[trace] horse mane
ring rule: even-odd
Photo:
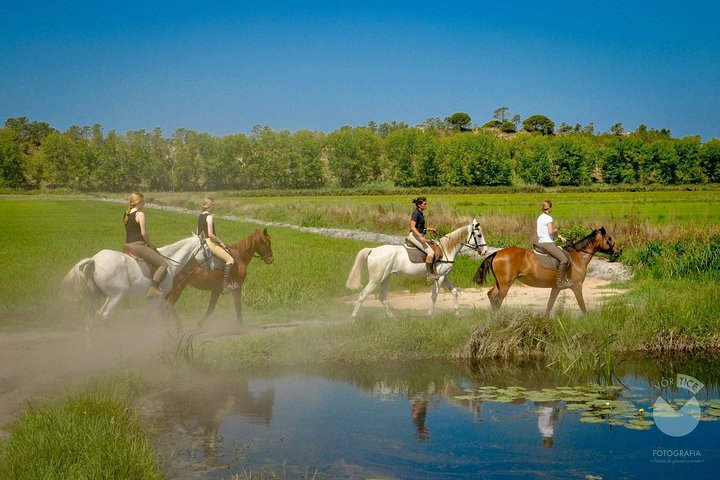
[[[233,248],[237,248],[239,255],[250,250],[252,246],[256,240],[256,238],[263,234],[263,233],[259,228],[252,233],[246,237],[242,239],[233,245],[232,246]]]
[[[585,237],[571,246],[576,250],[580,251],[586,249],[586,247],[594,242],[595,235],[599,231],[595,228],[592,232]]]
[[[463,226],[449,233],[442,238],[441,239],[441,243],[443,243],[442,240],[447,239],[443,246],[447,250],[452,250],[456,246],[466,240],[468,234],[467,230],[469,226]]]
[[[163,255],[167,256],[171,256],[179,250],[189,239],[193,238],[194,234],[189,237],[179,240],[171,244],[164,246],[158,248],[158,250],[162,252]]]

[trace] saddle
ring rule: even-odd
[[[559,265],[559,261],[550,255],[546,253],[545,249],[538,243],[534,243],[532,249],[535,254],[539,264],[543,268],[557,271]],[[570,257],[564,249],[563,252],[566,256],[568,261],[567,263],[566,272],[572,270],[572,262]]]
[[[157,269],[157,266],[151,264],[141,257],[138,256],[131,250],[126,246],[123,246],[122,252],[132,258],[137,262],[142,274],[147,278],[152,279]]]
[[[203,267],[207,273],[217,269],[222,270],[225,268],[225,263],[223,260],[211,253],[208,247],[208,249],[203,248],[196,254],[194,258],[197,264]],[[237,264],[238,261],[236,255],[231,251],[227,251],[234,259]]]
[[[408,255],[409,261],[412,263],[425,263],[426,253],[407,239],[406,238],[404,246]],[[431,243],[430,245],[435,255],[435,263],[442,258],[442,250],[437,243]]]

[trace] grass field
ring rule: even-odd
[[[551,196],[557,203],[556,216],[571,221],[589,220],[586,211],[598,216],[591,221],[612,226],[616,239],[629,245],[624,259],[639,268],[627,294],[580,318],[564,311],[550,320],[534,312],[505,310],[497,314],[481,309],[457,318],[445,312],[431,319],[403,313],[397,321],[388,321],[381,312],[365,310],[356,324],[348,323],[350,308],[339,299],[350,292],[343,286],[352,261],[362,242],[311,235],[288,228],[270,227],[275,261],[271,266],[253,260],[243,292],[247,319],[255,324],[310,321],[308,327],[262,335],[245,335],[214,341],[202,347],[187,334],[178,338],[178,349],[189,353],[182,359],[190,368],[236,369],[259,364],[348,363],[457,357],[465,359],[543,355],[546,362],[561,371],[582,370],[609,377],[616,365],[615,356],[629,351],[667,356],[680,352],[720,352],[720,287],[717,274],[720,257],[716,192],[676,192],[638,195],[600,193]],[[125,205],[82,198],[36,198],[0,197],[0,221],[10,226],[0,244],[0,266],[4,274],[0,287],[0,331],[40,328],[82,328],[84,309],[61,304],[57,294],[62,278],[74,263],[104,248],[120,249],[125,235],[121,220]],[[163,478],[136,418],[130,411],[132,398],[143,388],[133,380],[110,379],[103,387],[89,389],[49,407],[29,410],[13,429],[11,440],[0,443],[0,475],[4,478],[115,478],[119,468],[137,466],[126,478]],[[216,194],[219,215],[230,214],[311,226],[333,226],[403,234],[411,207],[408,197],[241,198]],[[530,237],[540,195],[431,196],[431,218],[448,229],[477,209],[486,210],[481,219],[490,243]],[[195,225],[195,215],[147,209],[148,226],[153,244],[162,245],[186,237]],[[209,294],[188,288],[177,307],[188,323],[200,318]],[[217,228],[225,242],[235,243],[258,227],[254,224],[220,220]],[[462,256],[456,265],[452,280],[467,287],[478,263]],[[153,198],[162,203],[194,208],[198,194],[175,194]],[[117,322],[143,312],[142,302],[126,302],[110,322]],[[89,453],[76,450],[77,438],[91,439],[94,447]],[[230,301],[221,300],[217,315],[232,316]],[[414,288],[412,283],[395,282],[394,288]]]

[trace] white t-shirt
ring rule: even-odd
[[[550,234],[548,230],[548,224],[553,223],[553,218],[547,213],[543,212],[537,219],[537,243],[553,243],[554,241]]]

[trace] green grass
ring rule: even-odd
[[[42,479],[47,480],[159,480],[163,478],[154,451],[146,439],[140,422],[130,408],[130,400],[133,394],[127,380],[115,378],[102,386],[70,397],[58,404],[39,407],[31,407],[19,421],[10,428],[11,436],[8,441],[0,443],[0,478],[10,480]]]
[[[268,227],[272,239],[275,262],[270,266],[253,259],[244,288],[245,317],[250,324],[267,325],[289,323],[304,324],[304,328],[279,328],[222,340],[200,342],[190,335],[178,334],[175,349],[166,351],[166,360],[172,369],[197,368],[236,369],[254,365],[334,364],[416,360],[454,357],[481,361],[488,357],[516,357],[536,355],[561,372],[579,368],[612,375],[618,353],[639,352],[655,354],[720,351],[720,291],[717,273],[717,226],[695,219],[677,231],[658,218],[647,220],[639,230],[636,212],[623,220],[622,204],[644,206],[640,196],[594,192],[573,197],[552,196],[556,202],[565,201],[567,218],[582,216],[581,207],[615,218],[617,230],[636,237],[625,256],[640,272],[628,285],[629,293],[582,317],[563,312],[551,319],[528,311],[503,309],[498,315],[484,309],[457,318],[445,312],[430,319],[419,313],[398,312],[399,320],[389,321],[379,309],[363,309],[356,324],[348,323],[351,307],[340,298],[353,293],[343,286],[356,253],[366,243],[308,234],[284,227]],[[0,197],[0,221],[17,227],[8,230],[0,248],[4,281],[0,283],[0,331],[62,326],[82,328],[84,311],[59,304],[57,293],[63,276],[75,262],[104,248],[121,249],[124,233],[121,220],[125,205],[84,199],[21,199]],[[56,406],[31,409],[13,428],[10,440],[0,444],[0,478],[159,478],[142,429],[128,409],[129,393],[106,388],[74,395]],[[378,221],[381,227],[366,226],[367,230],[382,231],[397,223],[395,234],[402,234],[410,210],[409,199],[399,197],[284,199],[242,199],[243,203],[287,222],[357,227],[358,222]],[[491,230],[505,232],[508,240],[536,214],[535,195],[495,195],[485,202],[483,195],[435,197],[432,209],[447,226],[457,223],[465,208],[493,212],[494,217],[482,217],[490,245],[495,245]],[[717,192],[674,192],[647,193],[646,211],[678,212],[684,209],[701,219],[715,218],[697,206],[704,201],[717,208]],[[187,236],[195,225],[195,215],[148,209],[148,225],[153,242],[161,246]],[[198,319],[206,307],[209,294],[188,288],[177,305],[187,324]],[[258,228],[255,224],[219,220],[218,229],[225,242],[234,243]],[[452,278],[461,287],[474,287],[470,282],[479,261],[460,256]],[[143,302],[125,302],[111,322],[144,314]],[[427,284],[393,279],[392,289],[425,289]],[[232,303],[225,295],[215,315],[232,315]],[[254,216],[253,211],[228,208],[217,213]],[[46,455],[47,461],[25,462]]]

